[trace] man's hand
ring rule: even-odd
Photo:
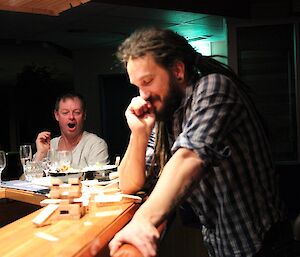
[[[109,244],[110,250],[110,255],[113,256],[123,243],[128,243],[134,246],[142,253],[144,257],[155,257],[157,254],[157,245],[159,238],[159,233],[155,226],[148,221],[144,219],[136,219],[132,218],[134,219],[119,232],[115,236]]]
[[[50,147],[51,133],[47,131],[43,131],[45,132],[40,132],[37,137],[36,142],[37,151],[35,159],[38,160],[38,161],[43,159],[47,154],[50,149]]]
[[[150,136],[150,134],[154,126],[155,122],[155,115],[151,104],[149,101],[145,101],[142,97],[138,96],[133,98],[125,113],[127,120],[128,125],[132,132],[146,132],[147,136]]]

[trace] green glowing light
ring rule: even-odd
[[[211,43],[210,41],[206,41],[199,40],[190,42],[189,41],[190,45],[192,45],[195,50],[203,55],[207,56],[211,55]]]

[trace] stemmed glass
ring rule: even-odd
[[[56,150],[52,149],[50,149],[47,154],[46,160],[47,166],[46,170],[46,175],[50,174],[48,173],[51,172],[55,172],[57,170],[58,164],[56,152]]]
[[[61,168],[65,166],[65,167],[69,167],[71,163],[72,159],[72,152],[70,151],[57,151],[56,154],[57,161],[58,163],[58,167]]]
[[[6,155],[4,151],[0,151],[0,185],[1,183],[1,175],[3,170],[6,166]]]
[[[47,160],[49,164],[49,171],[52,172],[56,172],[62,169],[66,169],[70,167],[72,159],[72,152],[70,151],[59,151],[51,149],[51,151],[50,149],[47,156]]]
[[[32,150],[31,145],[21,145],[20,148],[20,159],[23,166],[24,171],[25,170],[25,166],[27,162],[32,160]]]

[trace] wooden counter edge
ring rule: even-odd
[[[33,192],[22,190],[7,188],[0,188],[0,198],[6,198],[23,202],[35,205],[40,205],[40,201],[45,199],[48,198],[44,195],[37,194]]]
[[[112,256],[110,257],[143,257],[142,253],[135,247],[133,245],[129,244],[123,244],[117,252]],[[158,227],[158,231],[161,236],[163,232],[164,232],[167,226],[167,221],[165,221]]]
[[[0,186],[0,199],[6,198],[6,192],[5,188],[1,188]]]
[[[125,210],[124,210],[122,214],[116,218],[116,220],[103,231],[92,241],[85,246],[82,250],[77,253],[74,257],[89,257],[93,256],[102,257],[108,257],[109,255],[108,244],[110,241],[118,231],[122,229],[131,219],[138,208],[139,208],[140,204],[134,203],[133,203]]]

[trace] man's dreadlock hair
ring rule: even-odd
[[[148,53],[152,55],[157,64],[169,71],[174,64],[178,61],[184,62],[185,68],[185,81],[190,84],[194,83],[200,76],[204,76],[213,73],[219,73],[228,77],[245,91],[247,87],[228,66],[212,58],[218,56],[203,56],[194,49],[183,36],[180,35],[171,30],[152,27],[137,30],[126,39],[118,48],[117,56],[126,69],[129,58],[138,58],[144,56]],[[154,160],[153,162],[160,166],[160,173],[171,155],[166,132],[166,126],[165,122],[159,122],[157,125],[157,131],[154,156]]]

